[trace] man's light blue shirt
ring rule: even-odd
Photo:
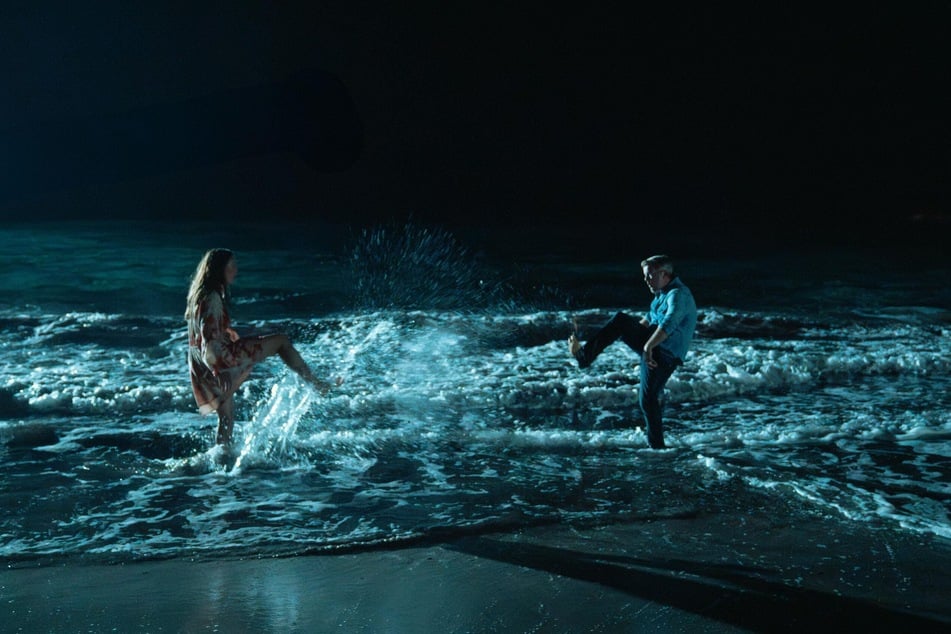
[[[695,331],[697,316],[697,310],[695,301],[689,288],[680,281],[678,276],[669,282],[665,288],[657,292],[651,303],[648,318],[649,323],[663,329],[668,336],[658,347],[667,351],[684,361]]]

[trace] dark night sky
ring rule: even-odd
[[[4,82],[0,131],[6,137],[3,160],[10,165],[0,198],[0,218],[172,217],[304,217],[356,224],[412,218],[421,221],[526,232],[541,224],[606,227],[612,235],[686,227],[691,231],[738,231],[780,236],[932,234],[948,230],[949,204],[949,3],[897,3],[847,12],[765,9],[619,9],[600,4],[557,9],[539,2],[498,10],[481,3],[378,3],[235,2],[218,9],[159,3],[134,8],[120,3],[73,4],[56,11],[36,8],[5,9],[0,37]],[[301,155],[300,148],[244,146],[239,152],[220,137],[202,135],[208,120],[191,114],[199,105],[216,117],[255,100],[225,130],[234,138],[249,130],[241,116],[260,119],[279,83],[314,69],[337,76],[360,121],[360,128],[332,113],[314,114],[320,125],[361,134],[362,146],[355,162],[339,150],[334,171]],[[128,154],[111,154],[110,142],[89,140],[138,126]],[[181,144],[194,139],[219,151],[200,152]]]

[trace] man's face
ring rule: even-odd
[[[662,269],[652,268],[648,266],[643,267],[644,280],[652,292],[656,292],[663,289],[670,281],[670,275]]]

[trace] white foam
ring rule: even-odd
[[[668,452],[649,452],[643,430],[627,427],[641,418],[637,403],[640,357],[620,343],[608,348],[592,368],[581,371],[567,353],[568,312],[486,316],[444,312],[384,312],[337,315],[324,322],[294,321],[295,344],[320,377],[343,376],[345,384],[322,397],[310,391],[275,358],[258,365],[238,396],[237,455],[233,468],[210,451],[153,463],[123,446],[121,435],[209,436],[215,421],[196,415],[185,366],[181,320],[151,322],[155,346],[122,348],[55,336],[80,331],[83,323],[109,324],[117,317],[100,313],[50,320],[32,351],[17,347],[11,330],[1,336],[0,383],[18,413],[51,419],[60,440],[46,449],[65,459],[120,460],[115,471],[136,470],[141,480],[100,485],[130,488],[129,494],[95,503],[91,511],[63,523],[56,539],[63,548],[115,550],[124,548],[168,552],[187,544],[196,549],[298,540],[303,532],[320,543],[408,535],[421,526],[489,523],[501,515],[617,512],[608,492],[605,509],[559,507],[582,479],[582,462],[595,456],[616,461],[624,478],[637,479],[635,464],[655,455],[672,462]],[[803,327],[784,340],[749,332],[727,333],[734,314],[709,312],[685,365],[676,370],[667,387],[667,443],[687,448],[709,480],[738,482],[791,496],[857,521],[885,521],[943,536],[951,525],[938,501],[948,488],[936,473],[935,458],[951,454],[951,430],[946,395],[951,346],[927,323]],[[873,452],[881,444],[908,452],[899,468]],[[120,439],[106,450],[92,442],[102,426]],[[164,495],[187,497],[186,508],[165,514]],[[766,333],[787,327],[777,319],[754,315]],[[878,490],[878,486],[899,488],[912,496],[902,501]],[[597,321],[605,311],[579,312],[584,320]],[[33,552],[47,549],[47,541],[37,534]],[[188,482],[187,496],[168,487]],[[185,526],[177,536],[166,524]]]

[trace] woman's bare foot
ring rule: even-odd
[[[322,394],[328,393],[331,388],[338,387],[343,384],[343,377],[337,377],[333,384],[315,377],[311,377],[307,380]]]

